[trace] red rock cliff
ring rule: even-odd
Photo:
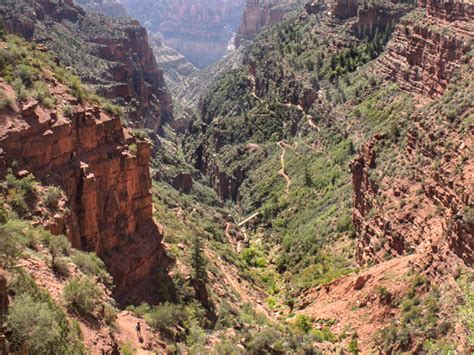
[[[110,116],[96,106],[75,106],[75,112],[71,118],[66,118],[60,108],[46,109],[31,101],[20,109],[0,113],[0,176],[16,160],[18,169],[25,169],[33,173],[40,181],[62,187],[68,197],[68,206],[71,212],[65,231],[76,248],[96,252],[106,263],[116,284],[115,293],[119,300],[124,298],[139,285],[148,280],[167,259],[161,244],[162,234],[153,220],[152,211],[151,181],[149,172],[150,148],[148,143],[134,139],[122,125],[119,118]],[[55,79],[51,79],[55,92],[63,92],[62,87]],[[73,98],[63,93],[63,101],[74,103]],[[8,86],[0,81],[3,88]]]
[[[242,20],[235,41],[237,48],[243,40],[252,40],[257,36],[264,27],[276,24],[282,21],[285,15],[289,10],[289,4],[293,2],[290,0],[279,0],[281,1],[269,0],[264,1],[256,0],[247,0],[246,2]]]
[[[31,2],[19,0],[11,4],[0,6],[0,17],[4,22],[8,31],[21,34],[29,40],[42,43],[56,53],[58,62],[74,68],[82,80],[93,85],[101,95],[110,98],[126,107],[129,117],[137,126],[158,129],[162,120],[172,119],[171,97],[166,87],[162,72],[158,67],[152,51],[148,44],[147,31],[136,22],[125,19],[113,19],[86,12],[81,8],[72,4],[72,1],[39,0]],[[69,31],[63,31],[66,26]]]
[[[381,74],[395,81],[404,89],[408,91],[433,97],[443,94],[449,81],[453,76],[455,72],[466,61],[466,54],[470,48],[470,41],[474,32],[474,4],[437,1],[420,1],[418,10],[409,15],[395,31],[393,39],[390,43],[387,56],[383,58],[382,63]]]

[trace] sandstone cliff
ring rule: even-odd
[[[388,49],[388,55],[381,60],[383,64],[380,70],[381,74],[395,81],[405,90],[431,97],[443,94],[450,80],[466,59],[465,56],[470,49],[470,42],[473,32],[474,6],[468,3],[458,2],[430,1],[420,1],[418,10],[406,17],[396,31]]]
[[[0,17],[4,22],[8,31],[21,34],[27,39],[43,44],[55,52],[58,61],[65,66],[72,66],[83,80],[94,86],[99,93],[126,107],[129,118],[136,126],[158,129],[162,120],[171,119],[172,111],[171,100],[163,78],[163,73],[158,67],[151,49],[148,44],[147,31],[136,22],[125,19],[111,19],[98,14],[85,12],[82,8],[72,4],[72,1],[60,2],[46,0],[31,2],[21,1],[0,5]],[[69,29],[64,31],[65,26]]]
[[[80,105],[54,77],[49,77],[48,86],[60,102],[72,105],[73,112],[66,113],[64,107],[56,106],[47,109],[34,100],[2,109],[0,116],[0,176],[16,161],[15,169],[26,170],[34,174],[37,179],[50,185],[58,185],[64,190],[68,198],[69,217],[65,224],[66,230],[58,231],[68,235],[74,247],[83,250],[96,252],[105,261],[116,284],[115,293],[118,300],[123,300],[144,282],[149,281],[160,265],[164,265],[167,259],[161,246],[162,234],[153,220],[151,198],[151,181],[149,173],[150,147],[148,143],[134,139],[122,125],[120,119],[104,112],[100,107],[87,104]],[[4,92],[14,92],[2,79],[0,83]]]
[[[246,2],[242,20],[235,41],[237,48],[241,45],[242,41],[254,39],[262,30],[264,27],[274,25],[280,22],[293,10],[299,9],[299,2],[296,0],[268,0],[264,1],[256,0],[247,0]]]
[[[123,2],[131,16],[135,17],[153,33],[161,33],[164,44],[176,50],[187,58],[196,67],[203,68],[221,58],[227,51],[232,38],[238,27],[243,10],[244,0],[195,0],[191,1],[177,0],[148,0],[144,1],[130,0],[124,0]]]

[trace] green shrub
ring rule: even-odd
[[[68,104],[67,104],[63,106],[63,115],[68,118],[71,119],[72,119],[74,114],[74,110],[72,106]]]
[[[19,295],[14,300],[8,311],[7,322],[8,327],[12,334],[10,338],[15,349],[19,350],[25,345],[29,353],[34,354],[40,354],[57,353],[61,346],[61,330],[56,315],[50,308],[46,302],[41,302],[35,301],[30,295]]]
[[[186,318],[186,313],[181,305],[168,303],[163,303],[163,304],[153,307],[149,313],[145,317],[146,321],[152,328],[171,334],[173,333],[173,328],[182,323]]]
[[[42,82],[35,82],[34,84],[33,97],[39,101],[44,107],[48,108],[52,108],[54,107],[56,103],[56,99],[51,94],[48,87]]]
[[[8,221],[9,217],[8,211],[5,208],[1,199],[0,202],[0,225],[3,224],[4,224]]]
[[[87,276],[76,277],[67,282],[64,288],[63,293],[64,300],[65,300],[68,307],[80,314],[90,314],[98,303],[102,296],[102,292],[91,278]]]
[[[113,328],[117,327],[116,326],[116,323],[118,311],[115,307],[108,303],[104,303],[104,320],[107,325]]]
[[[300,331],[304,333],[308,333],[312,328],[312,321],[310,317],[300,314],[298,316],[297,314],[294,324],[295,328]]]
[[[62,195],[62,190],[56,187],[52,186],[47,189],[47,190],[45,198],[45,205],[50,209],[54,211],[57,209],[60,200]]]
[[[72,257],[72,261],[84,274],[92,276],[97,276],[101,281],[107,285],[112,285],[112,278],[106,269],[104,262],[94,253],[89,253],[77,251]]]
[[[119,118],[123,116],[123,111],[122,107],[119,106],[108,101],[105,101],[102,105],[102,107],[105,111],[114,116],[119,117]]]
[[[334,343],[337,339],[336,335],[327,327],[325,327],[321,329],[312,329],[310,332],[311,337],[313,338],[315,342],[324,342],[326,341]]]
[[[56,265],[56,259],[58,256],[69,255],[71,251],[71,246],[70,242],[66,237],[62,235],[54,236],[49,233],[45,233],[43,238],[43,242],[47,248],[51,256],[52,260],[51,262],[53,267],[57,266]]]
[[[0,259],[0,263],[5,267],[11,267],[15,264],[17,259],[23,254],[23,250],[27,247],[32,249],[36,249],[39,240],[39,236],[42,232],[42,230],[38,228],[33,228],[28,222],[16,219],[12,219],[0,226],[0,254],[3,256]]]
[[[144,318],[147,313],[150,312],[151,308],[149,304],[145,303],[143,303],[138,306],[130,305],[126,308],[126,310],[131,312],[141,318]]]
[[[84,350],[81,331],[77,322],[69,320],[63,310],[52,300],[47,291],[38,287],[33,279],[27,272],[22,269],[16,269],[13,275],[14,276],[9,286],[10,290],[17,295],[9,309],[9,313],[7,319],[7,327],[12,330],[12,339],[8,339],[13,343],[15,348],[20,347],[27,346],[31,343],[32,348],[28,349],[30,354],[85,354]],[[56,325],[59,330],[60,337],[52,336],[56,334]],[[37,335],[42,339],[34,339],[33,335]],[[26,337],[26,344],[20,342]],[[46,326],[51,328],[51,333],[49,329],[45,329]]]

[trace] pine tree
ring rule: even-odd
[[[206,267],[206,260],[203,254],[203,250],[201,238],[198,236],[196,236],[193,241],[192,263],[192,267],[194,272],[194,279],[199,282],[207,283],[208,279]]]

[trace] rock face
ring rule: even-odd
[[[159,66],[164,72],[164,76],[167,81],[167,86],[172,90],[181,85],[184,80],[198,71],[196,67],[187,60],[184,56],[174,49],[164,44],[160,35],[156,34],[150,37],[150,45],[153,50],[156,59]]]
[[[354,193],[354,204],[353,221],[358,239],[357,258],[360,263],[371,262],[382,262],[387,253],[392,256],[416,253],[425,255],[440,254],[442,249],[447,250],[455,254],[468,265],[474,265],[474,227],[469,212],[472,207],[472,186],[469,181],[473,170],[473,162],[469,157],[472,153],[472,126],[467,135],[456,129],[447,130],[439,127],[439,122],[448,118],[437,115],[437,108],[416,117],[417,127],[408,132],[408,141],[402,154],[405,166],[413,172],[413,177],[397,177],[395,182],[390,182],[387,178],[377,182],[371,178],[377,171],[377,147],[387,143],[386,137],[379,135],[364,146],[361,152],[351,165]],[[442,146],[447,140],[452,146],[447,150]],[[465,92],[473,91],[471,85]],[[420,165],[420,161],[426,161],[425,165]]]
[[[203,68],[221,58],[227,51],[233,36],[239,25],[244,5],[244,0],[133,0],[122,0],[129,14],[140,21],[153,33],[158,33],[162,35],[164,44],[176,50],[183,55],[196,67]]]
[[[331,11],[334,17],[341,19],[346,19],[348,18],[357,16],[358,6],[358,0],[334,0],[332,4],[331,5]]]
[[[242,21],[239,28],[238,33],[235,39],[236,46],[239,47],[243,40],[252,40],[257,36],[264,27],[276,24],[280,22],[284,19],[285,15],[289,13],[292,9],[297,7],[297,1],[291,0],[266,0],[262,1],[258,0],[247,0],[245,4],[245,9],[243,15]]]
[[[129,118],[139,127],[145,126],[152,129],[159,129],[162,120],[168,120],[172,118],[171,98],[164,81],[163,73],[158,67],[152,51],[148,44],[147,31],[134,20],[106,18],[98,14],[89,13],[70,2],[60,2],[49,0],[30,2],[20,0],[7,4],[0,4],[0,16],[8,31],[21,34],[27,39],[41,43],[55,52],[61,64],[73,67],[82,80],[94,86],[99,93],[126,107]],[[64,26],[68,26],[68,31],[64,31]]]
[[[405,90],[433,97],[443,94],[449,81],[463,62],[466,54],[470,48],[469,40],[474,30],[474,5],[466,3],[435,1],[420,1],[418,10],[415,15],[410,15],[396,31],[388,49],[388,56],[384,57],[381,73],[397,83]]]
[[[61,186],[68,197],[68,206],[71,211],[66,232],[75,248],[95,252],[105,261],[116,284],[115,293],[119,300],[126,298],[131,291],[149,278],[167,260],[161,245],[162,234],[153,220],[150,188],[151,184],[149,170],[150,148],[148,143],[135,140],[123,127],[119,118],[109,116],[98,107],[78,106],[71,119],[66,119],[58,109],[45,109],[34,102],[15,113],[0,116],[0,146],[3,154],[0,158],[0,176],[16,160],[19,168],[33,172],[36,178],[46,183]]]

